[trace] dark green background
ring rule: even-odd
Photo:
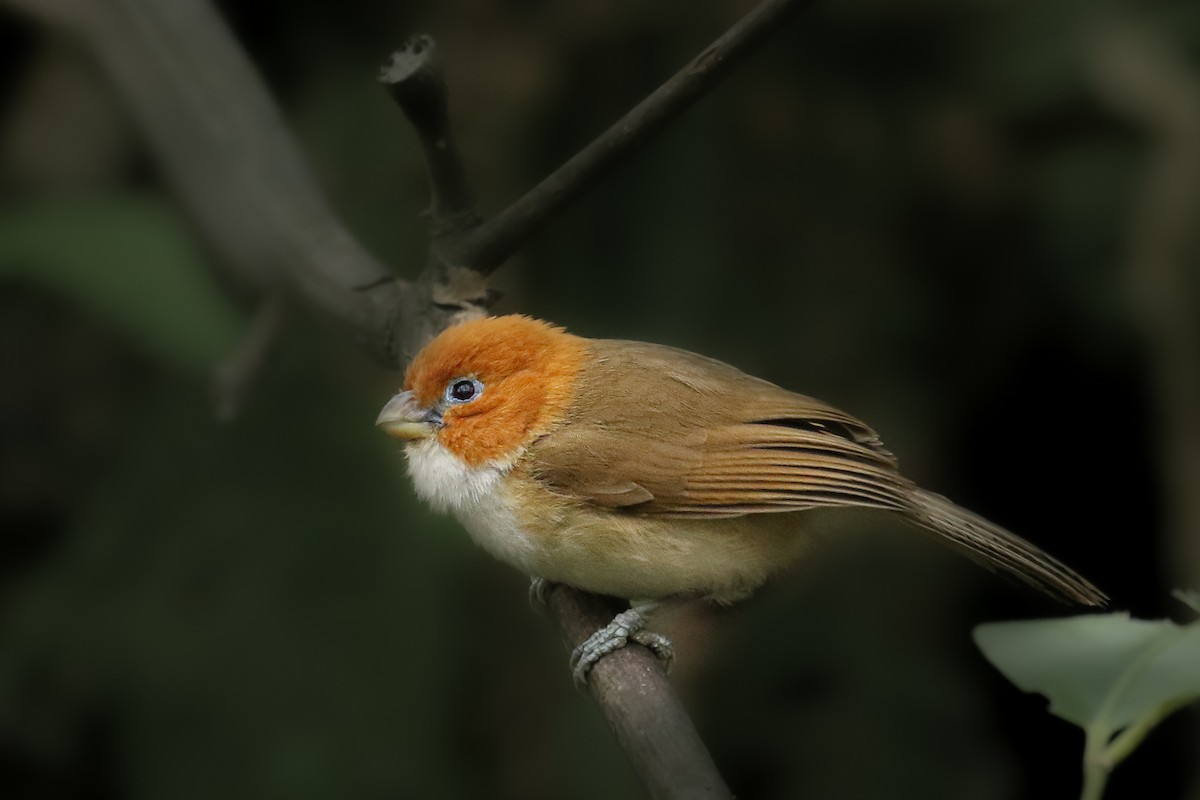
[[[206,401],[206,376],[246,323],[245,298],[226,292],[111,91],[76,44],[0,11],[0,794],[7,798],[637,797],[637,782],[589,700],[572,688],[555,630],[525,606],[525,579],[473,549],[459,527],[415,503],[398,448],[370,424],[400,378],[374,366],[341,335],[302,314],[241,419],[217,424]],[[647,339],[692,348],[848,409],[875,425],[913,477],[1028,537],[1072,564],[1139,616],[1178,613],[1166,593],[1193,566],[1166,564],[1158,400],[1124,255],[1152,140],[1101,103],[1084,45],[1108,8],[1076,0],[856,0],[816,4],[710,97],[572,208],[497,274],[498,309],[547,317],[584,335]],[[677,640],[677,682],[730,785],[744,798],[1061,798],[1076,794],[1082,736],[994,674],[969,642],[976,622],[1065,612],[884,521],[848,517],[847,535],[819,559],[735,610],[687,609],[664,623]],[[730,0],[397,3],[276,1],[221,5],[274,92],[339,212],[368,247],[406,276],[424,262],[424,170],[411,130],[372,79],[388,51],[414,31],[432,32],[445,50],[457,133],[484,210],[500,208],[621,114],[750,7]],[[1116,774],[1110,797],[1178,797],[1196,776],[1195,712],[1173,718]],[[1140,18],[1200,76],[1200,4],[1182,0],[1138,4]]]

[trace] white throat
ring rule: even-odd
[[[532,575],[537,573],[533,561],[534,545],[511,511],[502,481],[514,462],[509,461],[473,467],[465,463],[435,440],[431,438],[410,442],[405,449],[409,472],[418,496],[439,511],[449,511],[465,526],[474,541],[494,556]]]
[[[473,467],[468,465],[432,438],[411,441],[405,448],[409,472],[419,497],[438,511],[451,511],[457,515],[491,496],[498,481],[511,469],[511,463]]]

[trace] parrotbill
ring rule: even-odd
[[[857,507],[889,511],[974,559],[1065,601],[1100,606],[1106,597],[1087,580],[1025,540],[907,479],[871,427],[830,405],[751,376],[717,360],[670,347],[640,342],[583,338],[540,320],[514,315],[468,321],[445,330],[421,350],[408,367],[402,391],[388,401],[376,422],[385,432],[404,441],[409,470],[417,494],[437,509],[450,510],[482,548],[533,578],[630,600],[632,606],[576,649],[571,665],[581,682],[597,660],[633,639],[667,656],[670,643],[644,628],[648,611],[665,600],[698,597],[725,603],[741,599],[811,550],[811,512],[818,509]]]

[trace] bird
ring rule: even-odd
[[[401,390],[385,403],[375,424],[401,441],[416,494],[436,510],[451,512],[483,550],[532,577],[534,593],[556,583],[628,600],[631,605],[574,650],[569,666],[581,685],[599,659],[635,640],[670,662],[670,640],[646,628],[648,618],[665,603],[700,597],[725,605],[740,600],[813,550],[814,511],[862,507],[890,512],[987,567],[1008,574],[1059,600],[1089,606],[1103,605],[1108,598],[1089,581],[1027,541],[901,475],[896,459],[868,425],[828,404],[745,373],[721,361],[661,344],[581,337],[548,322],[520,314],[476,318],[448,327],[423,347],[408,365]]]

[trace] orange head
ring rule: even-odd
[[[508,459],[561,418],[569,402],[574,381],[584,359],[584,340],[546,322],[518,315],[472,320],[447,329],[422,349],[408,367],[402,391],[391,399],[380,414],[376,424],[395,437],[408,440],[432,438],[468,465],[474,466]]]

